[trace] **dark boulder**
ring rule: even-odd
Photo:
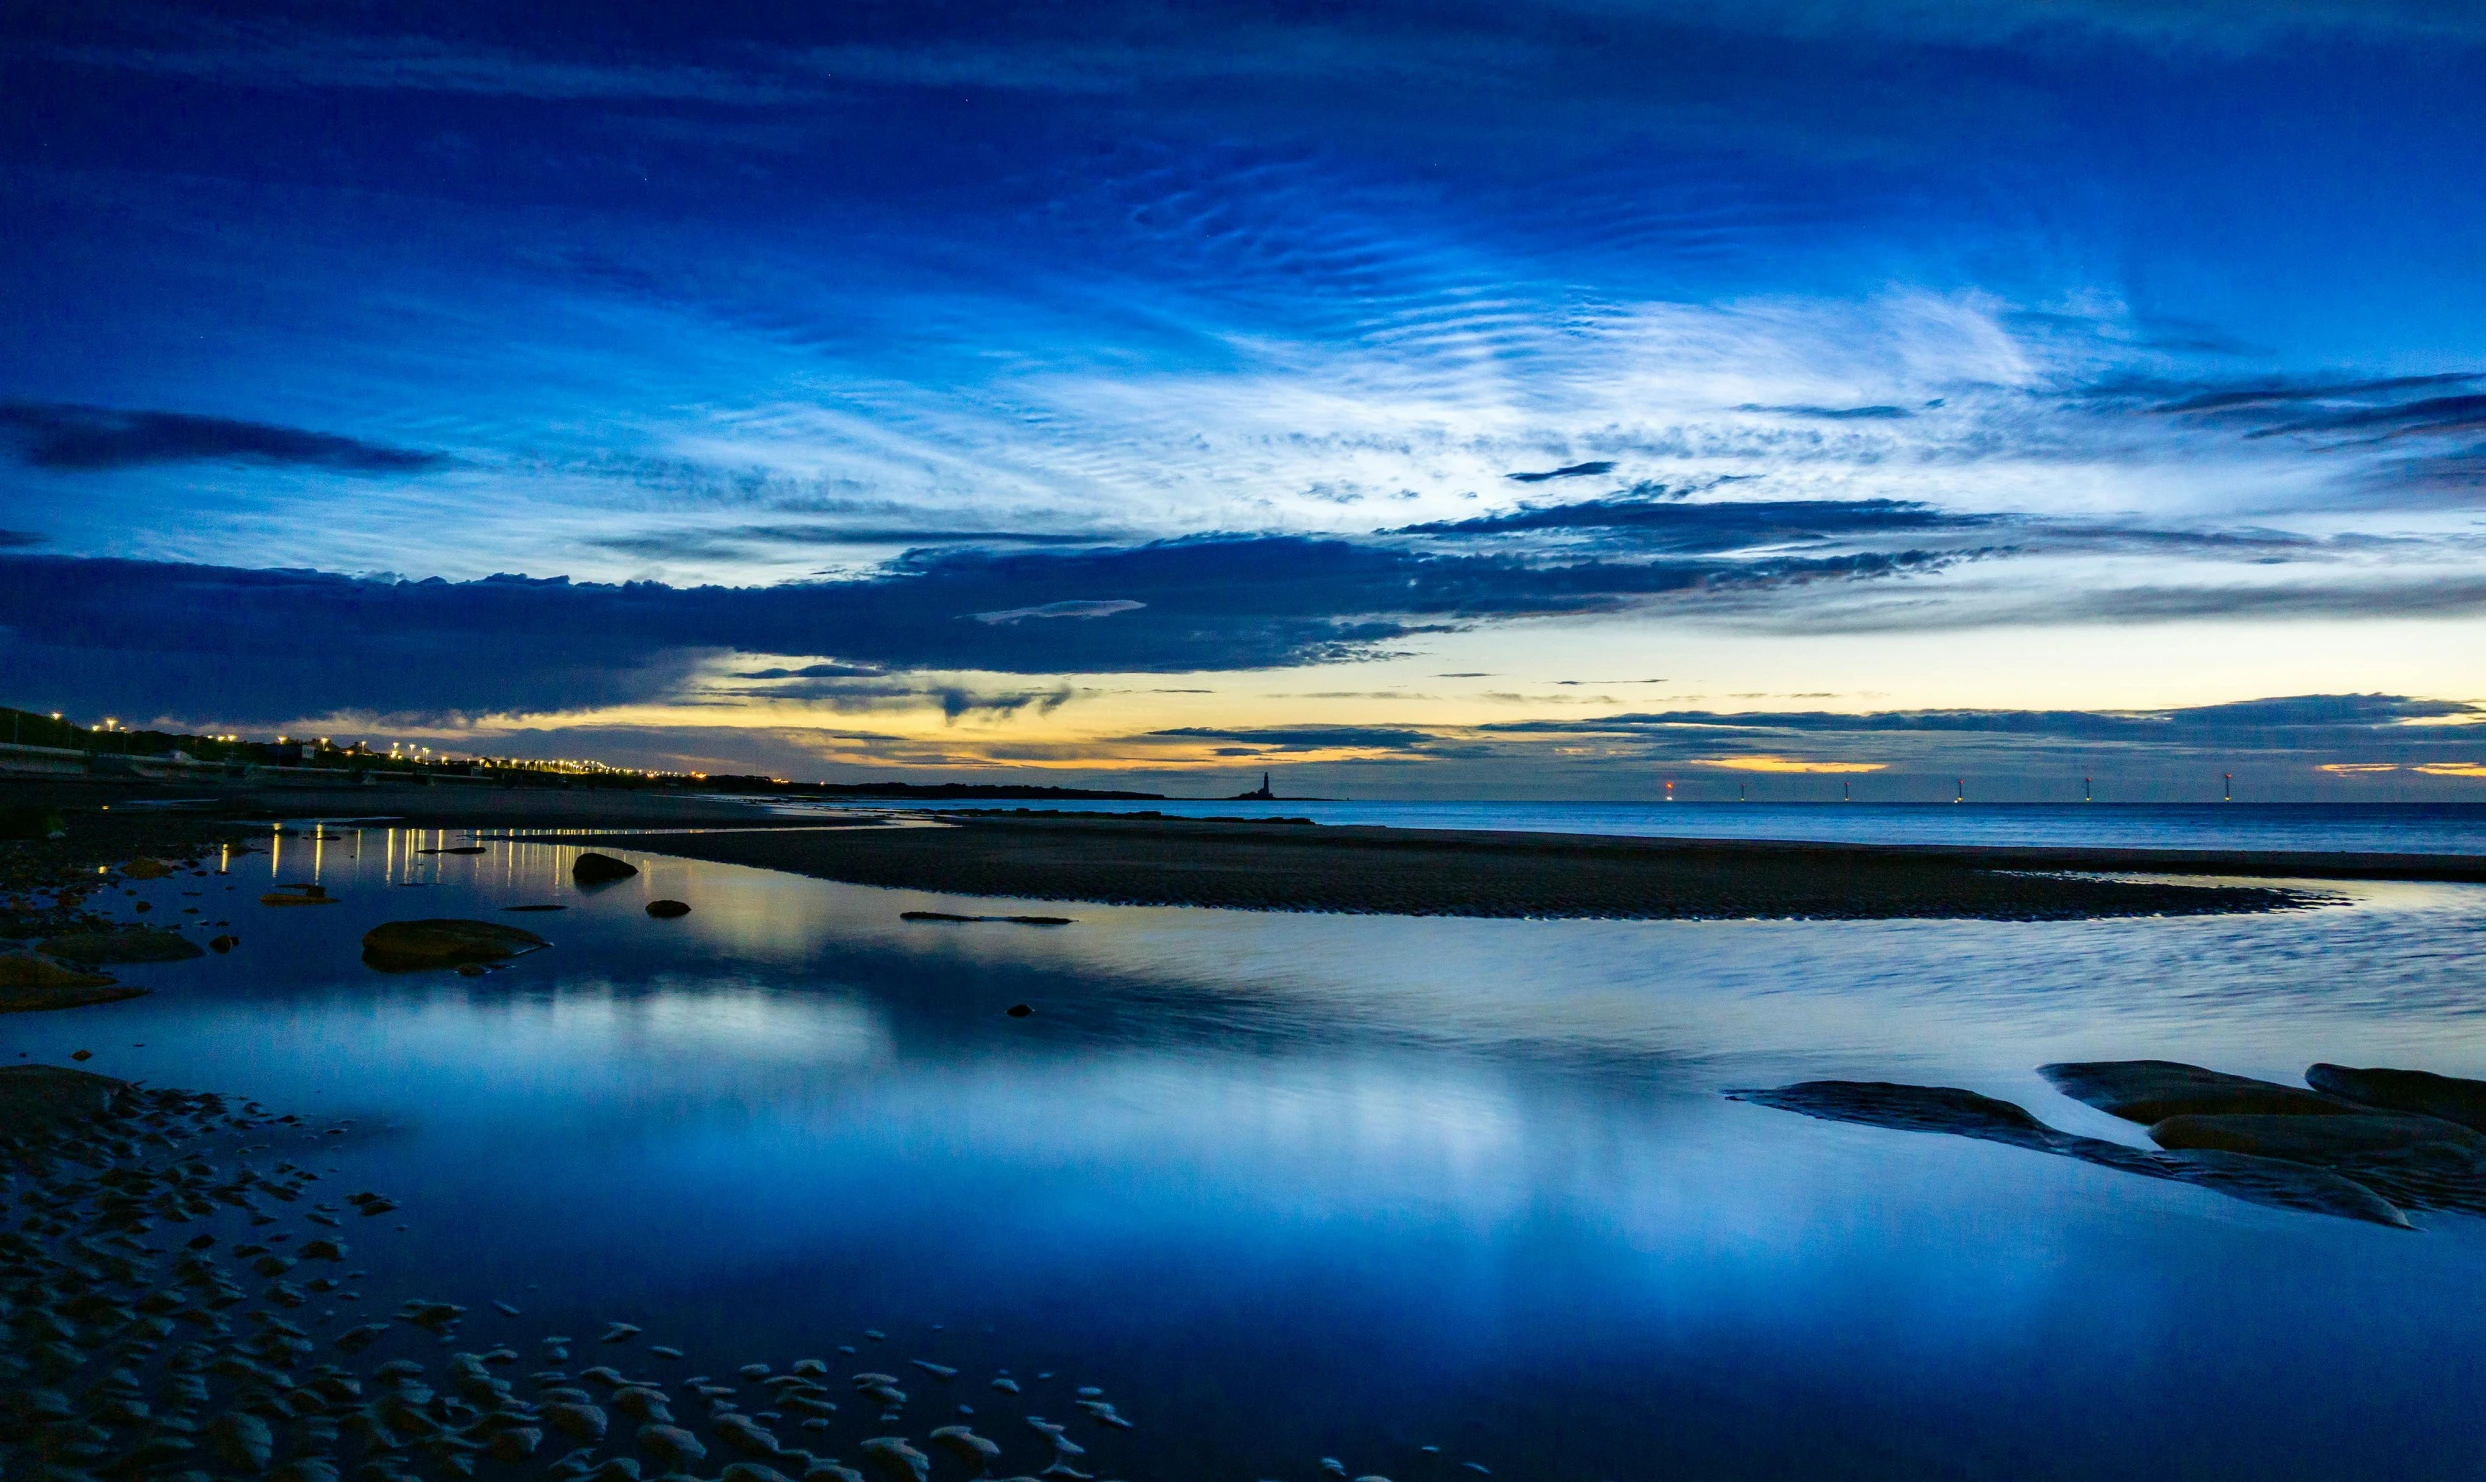
[[[640,870],[626,862],[601,853],[584,852],[574,861],[571,872],[575,883],[582,886],[602,885],[636,876]]]
[[[677,900],[661,899],[648,903],[645,909],[648,916],[661,919],[679,918],[690,914],[691,909],[688,904]]]

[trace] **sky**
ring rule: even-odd
[[[0,702],[94,719],[823,779],[1019,780],[1217,795],[1276,772],[1279,791],[1375,797],[1859,796],[2073,798],[2084,776],[2116,799],[2276,798],[2486,799],[2486,13],[2469,0],[1435,0],[1419,4],[397,4],[10,4],[0,22]]]

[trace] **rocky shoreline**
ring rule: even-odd
[[[0,1066],[0,1181],[15,1219],[0,1234],[0,1382],[0,1475],[66,1482],[129,1478],[388,1482],[498,1474],[596,1482],[866,1482],[933,1482],[936,1477],[1094,1478],[1081,1464],[1094,1446],[1133,1425],[1102,1392],[1045,1374],[975,1378],[927,1357],[872,1364],[862,1345],[887,1340],[877,1332],[778,1367],[757,1360],[672,1378],[690,1359],[618,1318],[588,1336],[542,1333],[524,1351],[507,1343],[460,1346],[470,1306],[419,1294],[365,1321],[364,1296],[388,1284],[387,1272],[358,1266],[348,1228],[399,1208],[373,1191],[323,1196],[321,1173],[283,1157],[261,1167],[248,1153],[319,1129],[255,1104],[207,1093],[151,1089],[65,1067]],[[502,1328],[522,1315],[511,1303],[492,1303]]]
[[[1727,1093],[1731,1098],[1829,1120],[1907,1131],[1944,1133],[2063,1156],[2139,1175],[2188,1183],[2253,1203],[2410,1229],[2409,1211],[2486,1215],[2486,1083],[2415,1071],[2316,1064],[2306,1072],[2307,1087],[2293,1087],[2168,1060],[2055,1063],[2039,1070],[2064,1095],[2146,1129],[2157,1150],[2059,1131],[2015,1104],[1963,1089],[1880,1082],[1820,1081]]]

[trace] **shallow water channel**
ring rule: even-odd
[[[223,873],[136,885],[153,921],[232,922],[230,954],[122,972],[152,997],[3,1021],[7,1053],[250,1098],[308,1120],[273,1151],[403,1206],[347,1229],[370,1276],[354,1323],[423,1296],[471,1306],[463,1347],[593,1333],[618,1318],[687,1353],[682,1374],[810,1356],[907,1375],[919,1430],[963,1406],[1013,1453],[1005,1474],[1042,1465],[1019,1415],[1075,1421],[1070,1386],[1097,1386],[1136,1428],[1076,1427],[1099,1477],[1308,1479],[1337,1457],[1351,1476],[1548,1478],[2473,1476],[2486,1432],[2472,1378],[2486,1365],[2486,1221],[2421,1215],[2415,1233],[2281,1211],[2002,1146],[1809,1120],[1719,1094],[1819,1076],[1958,1085],[2019,1102],[2058,1127],[2139,1143],[2140,1131],[2058,1096],[2033,1070],[2051,1060],[2167,1057],[2293,1082],[2316,1059],[2486,1076],[2486,887],[2352,885],[2339,906],[2279,915],[2073,924],[1459,921],[1041,905],[854,887],[624,851],[644,873],[594,893],[569,884],[570,848],[492,843],[482,855],[419,854],[465,836],[331,826],[328,839],[270,838]],[[367,969],[356,943],[382,920],[474,916],[537,929],[556,945],[480,978]],[[1072,915],[1061,928],[900,921],[904,910]],[[316,880],[338,905],[263,908],[260,891]],[[656,897],[690,902],[687,918],[649,919]]]

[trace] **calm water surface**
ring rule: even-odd
[[[449,839],[371,827],[140,887],[158,922],[192,905],[242,937],[231,955],[127,973],[158,992],[107,1008],[2,1019],[14,1053],[256,1098],[351,1130],[278,1148],[405,1207],[350,1229],[371,1310],[420,1294],[474,1306],[464,1347],[629,1321],[690,1352],[683,1374],[815,1354],[898,1373],[914,1357],[960,1367],[956,1384],[908,1383],[916,1440],[963,1402],[1021,1472],[1043,1464],[1021,1413],[1070,1421],[1102,1477],[1313,1480],[1325,1455],[1358,1476],[1527,1478],[2474,1477],[2486,1435],[2473,1377],[2486,1367],[2486,1221],[2422,1216],[2417,1234],[2281,1212],[1994,1145],[1822,1123],[1721,1098],[1723,1089],[1831,1075],[1962,1085],[2019,1101],[2060,1126],[2139,1142],[2131,1129],[2053,1094],[2032,1068],[2057,1059],[2165,1056],[2291,1080],[2317,1058],[2486,1076],[2480,888],[2357,885],[2338,907],[2278,916],[2089,923],[1528,923],[1073,907],[1070,928],[902,924],[902,909],[998,910],[998,902],[853,887],[640,854],[641,877],[590,895],[568,885],[569,849],[494,843],[482,857],[412,854]],[[383,919],[481,915],[537,928],[557,945],[482,979],[365,969],[356,939]],[[1112,1434],[1070,1411],[1071,1385],[1099,1385],[1138,1429]],[[342,905],[282,911],[255,903],[271,882],[318,879]],[[982,1384],[1001,1367],[1027,1382],[1019,1401]],[[660,895],[694,905],[682,921],[643,915]]]
[[[2486,854],[2486,804],[2166,804],[2158,805],[1539,802],[1079,801],[980,804],[978,806],[1106,812],[1156,811],[1177,816],[1308,817],[1319,823],[1697,838],[1746,838],[1836,842],[2291,850]],[[773,806],[787,814],[845,813],[858,809],[927,812],[959,804],[858,804],[786,799]]]

